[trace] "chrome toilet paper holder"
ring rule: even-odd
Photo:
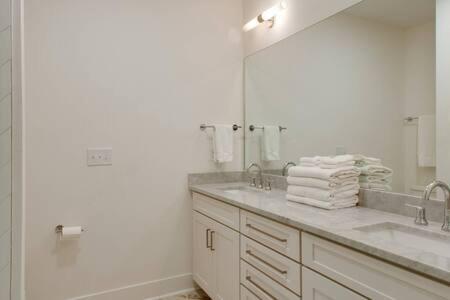
[[[64,226],[62,225],[57,225],[55,228],[55,233],[58,234],[62,234]],[[82,233],[86,231],[84,228],[81,228],[81,231]]]

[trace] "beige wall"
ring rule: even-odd
[[[241,41],[242,0],[125,1],[95,0],[70,1],[30,0],[25,2],[26,164],[26,293],[29,300],[58,300],[143,283],[130,289],[88,299],[140,299],[192,285],[187,274],[191,273],[191,202],[187,187],[187,173],[242,169],[242,133],[236,135],[235,161],[220,167],[211,161],[210,140],[199,128],[200,123],[226,122],[242,124],[242,67],[243,49]],[[86,167],[86,147],[113,147],[113,165],[109,167]],[[88,229],[79,242],[57,243],[53,228],[59,223],[69,225],[82,225]],[[174,276],[172,280],[149,282]]]
[[[244,33],[245,49],[245,55],[249,55],[257,51],[267,47],[295,33],[320,21],[342,10],[362,1],[360,0],[287,0],[288,8],[277,18],[275,26],[271,28],[261,25],[251,31]],[[280,2],[280,0],[244,0],[244,21],[247,22],[267,9]]]

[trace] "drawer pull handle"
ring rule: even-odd
[[[211,247],[209,244],[209,235],[210,229],[207,229],[206,232],[206,247],[207,249]]]
[[[215,249],[213,243],[214,242],[213,238],[215,235],[215,231],[211,231],[211,243],[210,247],[211,251],[215,251]]]
[[[274,239],[278,241],[286,243],[287,241],[287,239],[282,239],[273,235],[262,230],[256,227],[251,224],[246,224],[247,227],[261,233]]]
[[[268,292],[258,284],[252,280],[251,276],[246,276],[246,280],[263,292],[265,294],[271,298],[271,299],[276,300],[278,299],[272,295]]]
[[[278,268],[272,264],[261,258],[255,255],[249,250],[247,250],[246,253],[250,256],[256,259],[261,262],[270,267],[276,271],[281,274],[287,274],[287,272],[286,270],[282,270]]]

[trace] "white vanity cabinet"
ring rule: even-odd
[[[203,195],[194,193],[194,211],[193,215],[194,237],[194,279],[212,299],[229,300],[360,300],[366,299],[383,300],[450,300],[450,286],[432,280],[394,265],[297,229]]]
[[[239,299],[240,290],[239,287],[239,232],[236,231],[197,211],[194,211],[193,216],[193,278],[197,283],[212,299],[229,300]],[[208,204],[217,204],[221,205],[222,203],[215,201]],[[208,213],[208,210],[202,212]],[[217,213],[217,209],[213,212]],[[196,201],[194,196],[194,202]]]

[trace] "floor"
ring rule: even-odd
[[[162,300],[211,300],[202,290],[198,289],[199,290],[194,291],[184,294],[182,294],[161,299]]]

